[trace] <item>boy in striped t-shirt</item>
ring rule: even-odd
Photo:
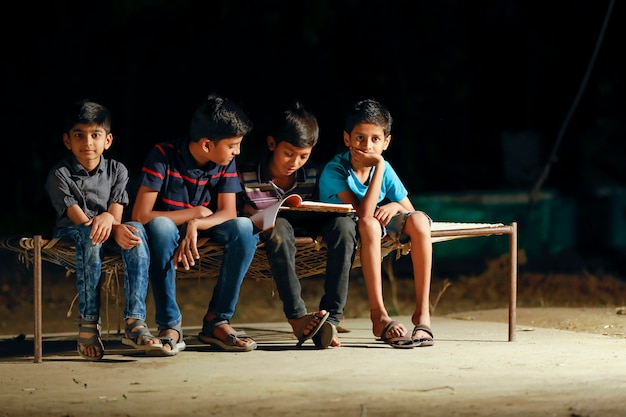
[[[260,239],[264,242],[274,281],[283,304],[283,310],[298,340],[298,347],[311,338],[318,348],[339,347],[340,343],[336,328],[342,317],[347,297],[350,271],[356,248],[356,224],[349,216],[332,216],[320,226],[308,221],[297,222],[277,217],[273,228],[261,233]],[[240,215],[249,216],[274,204],[292,194],[298,194],[305,200],[317,200],[318,169],[311,164],[305,167],[318,140],[319,129],[316,117],[305,109],[301,103],[297,102],[283,113],[267,137],[268,154],[259,161],[242,166],[239,170],[244,191],[239,209]],[[301,286],[297,275],[295,261],[296,253],[295,236],[316,236],[322,235],[328,246],[326,272],[325,293],[320,302],[318,311],[309,314],[301,294]]]

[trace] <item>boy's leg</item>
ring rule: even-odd
[[[404,339],[408,331],[404,325],[398,322],[392,321],[384,305],[382,286],[382,278],[381,247],[382,229],[378,220],[373,217],[361,217],[358,222],[358,230],[361,241],[360,256],[362,270],[366,285],[370,307],[370,316],[372,323],[372,330],[374,335],[391,344],[395,347],[405,347],[407,340]],[[408,341],[410,344],[410,337]]]
[[[121,255],[124,267],[124,287],[125,301],[123,315],[126,324],[125,337],[122,341],[137,348],[146,349],[150,346],[160,349],[162,345],[161,340],[150,333],[145,322],[146,316],[146,300],[148,287],[150,258],[147,235],[144,226],[138,222],[127,222],[136,229],[135,235],[141,239],[141,243],[129,249],[121,249]]]
[[[75,245],[75,265],[76,285],[78,296],[79,326],[79,353],[87,359],[100,359],[103,354],[103,347],[100,340],[99,329],[100,294],[100,285],[102,261],[101,256],[102,244],[93,245],[90,236],[91,228],[83,225],[77,225],[64,228],[58,231],[54,237],[73,241]]]
[[[413,331],[412,337],[414,341],[419,341],[421,346],[428,346],[432,344],[432,332],[430,329],[430,292],[432,265],[432,246],[430,225],[431,223],[430,218],[422,212],[415,212],[407,217],[405,225],[402,232],[410,237],[411,245],[411,258],[413,270],[416,298],[416,307],[412,317],[412,322],[416,326]]]
[[[203,329],[199,336],[200,340],[217,345],[224,349],[229,350],[247,351],[256,348],[256,343],[250,338],[235,331],[228,321],[234,314],[242,282],[255,254],[259,238],[258,234],[254,234],[252,221],[248,218],[237,217],[212,228],[207,232],[212,239],[224,246],[222,263],[217,281],[203,321]]]
[[[158,217],[153,219],[145,225],[148,246],[150,251],[150,264],[149,273],[155,305],[155,320],[159,328],[171,328],[182,323],[182,316],[176,300],[176,271],[174,267],[174,252],[178,246],[179,236],[179,231],[176,225],[169,219],[165,217]]]
[[[146,320],[146,301],[149,278],[150,256],[148,245],[148,240],[145,229],[141,223],[134,222],[127,223],[137,229],[135,235],[141,239],[141,243],[127,250],[122,249],[121,252],[124,268],[124,286],[125,302],[123,314],[124,319],[132,318]]]
[[[268,260],[277,289],[280,298],[283,304],[284,313],[287,319],[296,319],[304,316],[307,312],[306,306],[301,296],[301,284],[296,273],[295,259],[296,255],[295,236],[294,230],[291,224],[285,218],[277,218],[273,229],[267,235],[265,242],[265,246]]]
[[[324,284],[325,292],[320,302],[320,308],[329,312],[328,322],[335,326],[339,324],[343,315],[348,293],[350,273],[354,259],[357,242],[357,230],[356,222],[349,216],[340,216],[332,219],[325,225],[322,234],[327,246],[326,280]],[[339,337],[335,332],[331,346],[340,346]]]
[[[294,333],[298,338],[300,344],[307,340],[316,332],[326,319],[326,311],[322,311],[308,314],[306,306],[301,294],[301,284],[296,273],[296,257],[295,234],[293,226],[285,218],[277,218],[274,227],[268,235],[265,245],[268,260],[280,299],[283,303],[283,311],[291,326]]]

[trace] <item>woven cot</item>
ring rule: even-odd
[[[33,267],[34,290],[35,344],[35,362],[41,362],[42,334],[41,330],[42,318],[41,295],[42,289],[42,265],[44,261],[64,267],[68,273],[74,272],[74,249],[71,243],[54,239],[46,239],[39,235],[32,237],[10,237],[0,239],[0,247],[17,252],[19,258],[25,265]],[[517,225],[514,221],[511,225],[483,223],[433,222],[431,230],[432,242],[435,243],[454,239],[509,234],[509,256],[510,278],[509,307],[509,342],[515,339],[517,276]],[[296,269],[300,279],[325,273],[326,253],[326,244],[319,238],[298,237],[296,241]],[[190,270],[177,269],[177,278],[217,278],[223,253],[222,246],[204,237],[198,240],[200,259]],[[103,260],[103,290],[106,294],[119,289],[119,280],[123,275],[122,261],[120,255],[107,255]],[[410,252],[410,243],[402,243],[385,238],[381,243],[381,250],[385,270],[391,282],[393,294],[394,279],[392,261]],[[264,245],[260,242],[251,265],[246,275],[247,279],[263,280],[272,279]],[[359,250],[357,249],[353,269],[360,266]],[[395,252],[395,257],[387,256]]]

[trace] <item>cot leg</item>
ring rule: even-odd
[[[513,222],[511,225],[511,232],[509,238],[510,266],[509,264],[510,272],[509,313],[509,341],[515,341],[516,337],[515,329],[516,327],[516,310],[517,288],[518,249],[517,246],[517,222]]]
[[[42,245],[42,236],[37,234],[34,238],[34,253],[33,266],[34,288],[34,298],[33,302],[34,308],[34,363],[42,363],[42,259],[41,255]]]

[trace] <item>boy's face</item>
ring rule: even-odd
[[[235,137],[231,138],[225,138],[217,142],[206,139],[200,139],[204,141],[203,146],[207,151],[207,155],[209,160],[219,165],[226,166],[238,155],[240,154],[240,148],[243,138],[244,137]]]
[[[360,151],[365,153],[382,154],[385,149],[386,151],[391,139],[391,135],[386,136],[385,138],[383,128],[375,124],[363,123],[358,123],[350,133],[344,131],[344,143],[348,148],[360,150]]]
[[[113,138],[111,133],[107,134],[104,128],[100,126],[91,124],[77,124],[70,130],[69,134],[65,133],[63,136],[63,141],[67,149],[71,151],[81,165],[88,170],[94,169],[100,163],[100,158],[104,151],[108,149],[111,145]]]
[[[301,148],[284,141],[277,144],[276,143],[274,138],[270,136],[267,140],[269,150],[273,152],[272,158],[270,162],[272,174],[275,176],[289,176],[293,174],[309,160],[313,147],[313,146]]]

